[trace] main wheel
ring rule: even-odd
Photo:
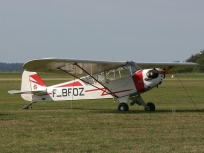
[[[150,102],[146,104],[148,107],[149,108],[145,108],[145,111],[155,111],[155,105],[151,102]]]
[[[118,111],[129,111],[129,105],[128,107],[127,103],[120,103],[118,106]]]

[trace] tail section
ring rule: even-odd
[[[21,91],[30,91],[43,90],[47,87],[46,86],[42,79],[40,77],[36,72],[32,72],[24,71],[22,75],[22,78]]]
[[[28,94],[30,93],[21,94],[21,97],[25,100],[29,101],[33,101],[33,94],[37,94],[37,92],[42,92],[46,90],[46,86],[42,79],[40,77],[36,72],[32,72],[24,71],[22,75],[21,91],[24,92],[30,91],[32,93]]]
[[[21,94],[21,97],[25,100],[29,101],[33,101],[33,95],[41,95],[47,93],[46,90],[46,85],[37,73],[35,72],[24,71],[22,75],[21,90],[21,91],[16,90],[8,91],[10,94]]]

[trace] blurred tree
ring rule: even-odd
[[[201,50],[200,53],[196,53],[194,56],[192,53],[191,57],[190,57],[185,61],[188,62],[192,62],[200,64],[199,65],[199,66],[192,68],[184,69],[186,70],[182,72],[194,72],[203,73],[204,71],[204,50]]]

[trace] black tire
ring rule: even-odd
[[[129,111],[129,105],[128,107],[127,103],[120,103],[118,106],[118,111]]]
[[[155,111],[155,105],[151,102],[150,102],[146,104],[148,107],[149,108],[145,108],[145,111]]]

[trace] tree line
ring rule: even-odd
[[[22,69],[23,63],[4,63],[0,62],[0,72],[23,72],[23,67]]]
[[[200,53],[193,54],[185,61],[187,62],[191,62],[199,64],[198,66],[192,68],[188,68],[184,70],[179,71],[182,72],[188,72],[203,73],[204,71],[204,50],[201,50]]]

